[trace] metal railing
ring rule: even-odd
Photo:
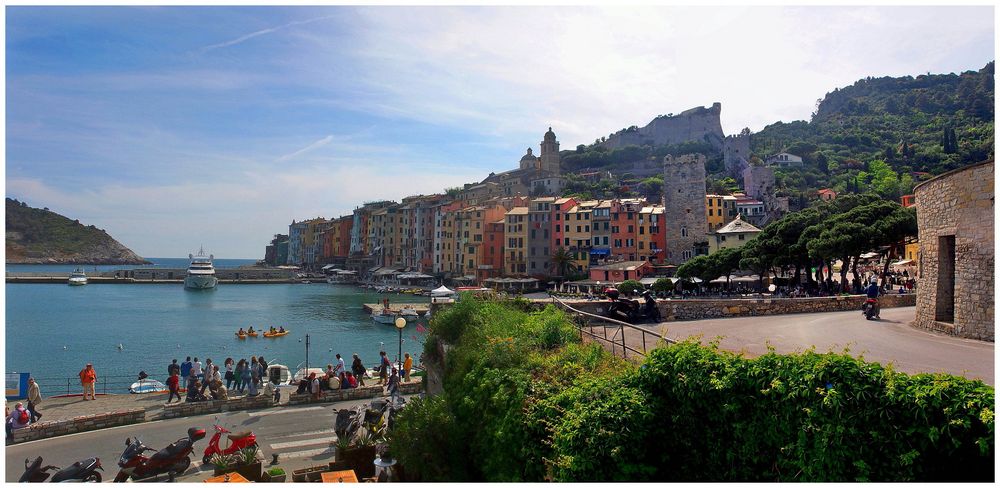
[[[81,394],[83,392],[79,377],[36,377],[32,376],[45,396]],[[95,386],[95,393],[109,394],[129,393],[129,387],[138,380],[137,375],[98,375]],[[149,379],[154,379],[151,375]]]
[[[661,340],[669,344],[675,344],[675,341],[656,332],[615,319],[582,311],[567,304],[553,295],[553,302],[562,308],[575,319],[574,322],[582,338],[587,336],[597,340],[602,340],[610,345],[612,354],[617,356],[620,348],[621,358],[628,359],[629,352],[643,356],[646,355],[650,344],[654,347]],[[626,330],[638,331],[641,335],[642,350],[629,346],[626,335]],[[595,326],[592,323],[586,326],[585,321],[595,321],[603,323],[601,335],[592,331]],[[613,331],[612,336],[608,336],[609,327]],[[653,336],[653,341],[647,340],[647,336]]]

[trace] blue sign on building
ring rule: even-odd
[[[7,400],[14,400],[25,399],[27,396],[29,373],[6,373],[6,391],[5,395]]]

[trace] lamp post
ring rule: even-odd
[[[397,371],[401,372],[402,368],[402,332],[405,327],[406,323],[406,319],[402,317],[396,317],[394,324],[399,332],[399,352],[397,358],[398,362],[398,366]]]

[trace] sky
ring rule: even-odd
[[[819,98],[861,78],[975,71],[994,59],[994,7],[594,7],[6,7],[6,195],[101,228],[144,257],[178,257],[203,247],[219,258],[261,258],[273,234],[286,232],[292,220],[345,215],[364,202],[434,193],[516,167],[527,146],[537,150],[544,132],[551,126],[565,150],[626,127],[647,124],[653,117],[721,101],[723,132],[757,131],[776,121],[808,120]]]

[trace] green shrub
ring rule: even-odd
[[[642,292],[646,288],[638,281],[629,279],[622,282],[615,287],[623,294],[628,295]]]

